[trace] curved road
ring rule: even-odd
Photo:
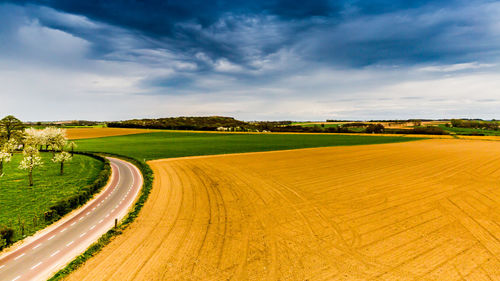
[[[127,213],[139,192],[143,181],[141,173],[135,166],[127,162],[114,158],[107,158],[111,161],[112,173],[111,181],[97,197],[78,210],[33,237],[29,238],[18,248],[5,254],[0,257],[0,281],[45,280],[84,251],[103,234],[113,227],[115,219],[121,220]]]

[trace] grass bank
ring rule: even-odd
[[[96,179],[103,168],[104,164],[103,162],[88,156],[80,155],[75,154],[72,161],[65,163],[64,171],[64,175],[59,175],[59,163],[54,163],[51,161],[52,153],[41,153],[44,165],[35,169],[33,173],[34,185],[29,188],[27,171],[18,169],[23,154],[15,153],[11,162],[4,165],[4,176],[0,178],[0,224],[14,229],[13,242],[17,241],[26,237],[45,227],[53,221],[44,221],[44,213],[49,211],[50,207],[57,203],[61,199],[77,195],[80,189],[93,183]]]

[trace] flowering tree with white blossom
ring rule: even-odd
[[[33,186],[33,180],[32,173],[33,175],[33,170],[35,167],[43,165],[43,162],[38,149],[36,147],[30,146],[25,146],[23,152],[23,158],[21,162],[20,163],[19,168],[22,169],[28,170],[29,182],[29,186]]]
[[[12,155],[16,148],[17,144],[16,140],[14,139],[10,139],[10,140],[3,144],[3,145],[0,149],[0,177],[3,176],[3,168],[4,162],[10,162]]]
[[[56,163],[60,163],[60,175],[63,175],[64,171],[64,163],[67,161],[71,161],[72,157],[71,154],[65,151],[62,151],[62,152],[55,154],[53,158],[52,157],[52,161]]]
[[[45,135],[47,145],[50,146],[54,154],[55,154],[56,151],[62,151],[64,147],[65,147],[67,143],[66,134],[66,130],[64,129],[52,127],[48,127],[43,130]]]

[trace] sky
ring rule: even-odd
[[[426,118],[500,118],[500,2],[480,0],[455,1],[399,0],[327,0],[309,1],[287,0],[224,0],[140,1],[136,0],[104,1],[39,0],[35,1],[0,1],[0,116],[12,114],[25,121],[54,120],[117,120],[179,116],[230,116],[242,120],[308,120],[347,119],[358,120]]]

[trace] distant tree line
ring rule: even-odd
[[[222,131],[247,131],[270,132],[292,132],[315,133],[364,133],[377,134],[382,133],[405,134],[448,134],[443,129],[435,126],[421,127],[421,120],[412,119],[403,122],[413,122],[416,128],[410,129],[391,129],[385,128],[381,123],[365,122],[353,122],[331,126],[324,126],[324,124],[313,126],[309,126],[293,125],[293,121],[261,121],[245,122],[230,117],[212,116],[210,117],[178,117],[151,119],[137,119],[107,123],[107,127],[161,129],[180,130]]]
[[[495,130],[495,131],[499,130],[499,122],[495,120],[490,121],[476,120],[453,119],[452,119],[450,123],[451,127],[464,128],[480,129],[489,130]]]
[[[397,129],[387,128],[385,129],[385,133],[394,134],[412,134],[433,135],[449,135],[449,132],[448,132],[441,128],[436,126],[427,126],[425,127],[415,127],[411,129]]]
[[[228,128],[248,128],[252,126],[251,124],[243,121],[240,121],[230,117],[210,116],[212,117],[177,117],[153,119],[137,119],[107,123],[107,127],[132,128],[166,129],[177,130],[191,130],[214,131],[221,127]]]
[[[55,127],[76,126],[94,126],[99,125],[105,123],[103,122],[94,121],[80,120],[72,120],[74,121],[56,122],[44,122],[40,121],[36,122],[27,122],[24,124],[28,126],[47,127]]]
[[[325,127],[324,125],[308,126],[293,125],[281,126],[277,126],[268,128],[267,131],[272,132],[293,132],[316,133],[384,133],[385,127],[381,124],[372,124],[364,123],[358,122],[360,123],[348,123],[336,126]],[[353,128],[358,128],[358,130],[354,130]]]

